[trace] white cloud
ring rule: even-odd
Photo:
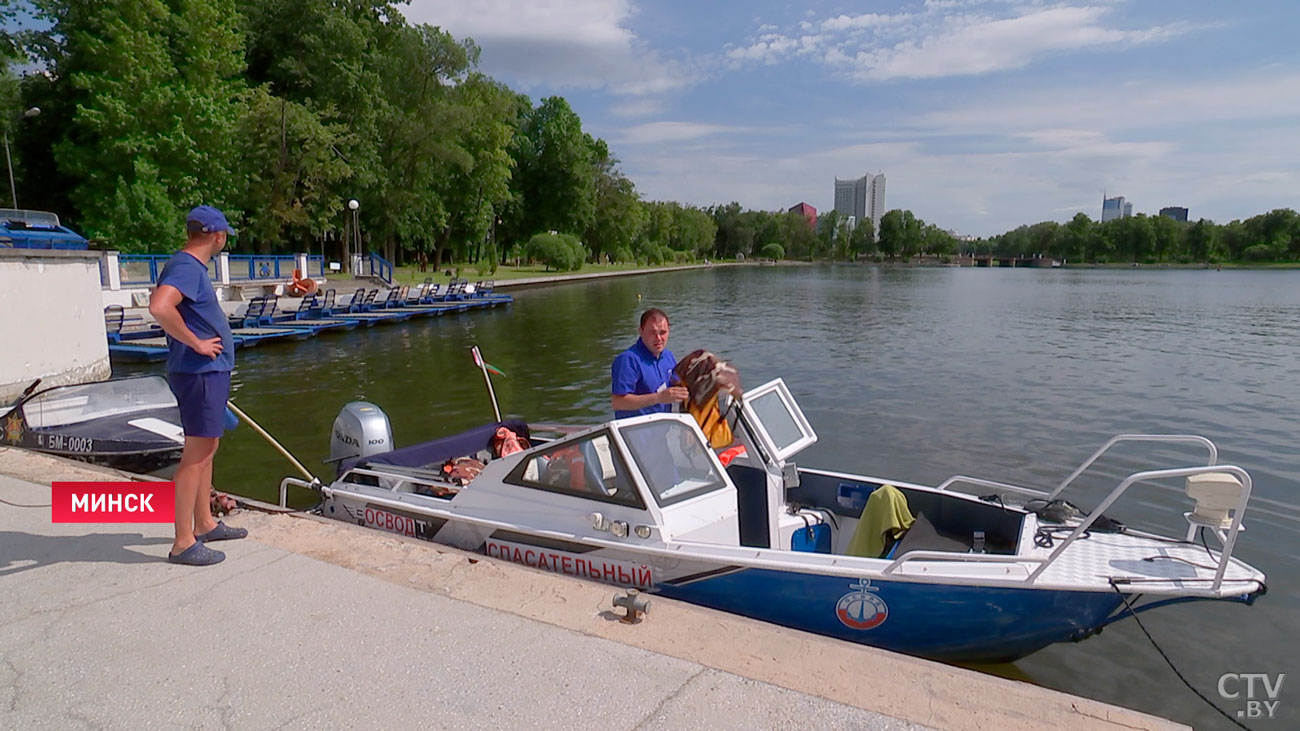
[[[1087,49],[1130,46],[1164,40],[1191,30],[1189,23],[1175,23],[1131,30],[1110,27],[1101,22],[1111,9],[1107,5],[1047,6],[1017,2],[985,2],[981,0],[953,0],[926,3],[922,13],[886,13],[840,14],[814,23],[803,21],[785,33],[767,24],[746,42],[725,49],[733,65],[756,62],[771,64],[798,57],[813,58],[853,78],[872,81],[902,78],[929,78],[981,74],[1024,67],[1047,55]]]
[[[414,0],[402,11],[410,22],[440,26],[458,37],[471,37],[482,49],[481,65],[486,72],[527,90],[536,87],[555,89],[603,89],[633,95],[662,93],[697,83],[701,76],[689,60],[666,58],[646,46],[628,26],[636,11],[630,0]]]
[[[677,142],[696,139],[708,136],[738,133],[746,128],[740,127],[687,122],[667,121],[660,121],[629,127],[616,134],[614,141],[631,144],[651,144],[665,142]]]

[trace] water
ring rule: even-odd
[[[1189,681],[1231,713],[1245,708],[1245,697],[1221,700],[1215,686],[1223,673],[1289,673],[1297,649],[1300,512],[1293,404],[1300,398],[1300,338],[1300,272],[881,268],[848,266],[733,268],[633,277],[518,292],[514,306],[318,337],[302,343],[239,352],[235,400],[309,465],[327,475],[328,425],[347,400],[370,399],[389,414],[399,446],[455,432],[492,418],[483,382],[467,351],[475,343],[508,376],[494,380],[503,411],[536,420],[588,423],[609,417],[609,362],[635,339],[637,315],[647,306],[663,307],[674,321],[670,347],[679,355],[704,346],[735,362],[749,385],[785,377],[821,438],[798,459],[803,464],[929,483],[960,473],[1050,488],[1114,433],[1200,433],[1217,442],[1223,463],[1240,464],[1254,476],[1255,492],[1236,554],[1269,573],[1271,591],[1253,607],[1213,603],[1169,607],[1143,616],[1146,626]],[[1012,665],[982,669],[1210,728],[1231,727],[1181,685],[1131,620],[1082,643],[1055,646]],[[272,500],[288,465],[245,427],[222,443],[216,477],[220,489]],[[1122,448],[1089,473],[1074,501],[1090,507],[1122,477],[1136,470],[1201,459],[1194,450],[1164,449]],[[1109,514],[1135,526],[1182,535],[1187,501],[1173,485],[1132,490]],[[1284,683],[1275,720],[1247,722],[1254,728],[1300,728],[1300,694]]]

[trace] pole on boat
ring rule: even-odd
[[[314,482],[320,481],[284,447],[248,415],[230,401],[225,404],[238,416],[293,464],[296,469],[307,479]]]
[[[479,366],[482,372],[490,398],[495,416],[497,421],[501,422],[501,415],[486,362],[482,357],[478,346],[472,346],[471,351],[475,364]]]

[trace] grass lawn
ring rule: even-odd
[[[438,283],[446,283],[451,278],[445,274],[445,270],[459,271],[461,276],[473,282],[482,279],[501,281],[525,278],[643,270],[651,271],[663,268],[659,266],[643,266],[635,264],[619,264],[607,265],[586,263],[578,271],[560,272],[553,269],[548,271],[545,266],[518,266],[502,265],[492,274],[480,274],[478,269],[472,264],[444,264],[439,271],[434,271],[431,266],[427,272],[420,272],[417,265],[394,267],[394,281],[403,284],[418,284],[429,278]]]

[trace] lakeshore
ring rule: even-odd
[[[51,524],[47,506],[50,481],[122,478],[87,465],[0,447],[0,577],[10,588],[0,599],[7,621],[0,625],[0,723],[7,727],[60,728],[79,723],[103,728],[240,726],[289,728],[427,725],[481,727],[612,728],[774,728],[801,725],[879,729],[1174,729],[1186,727],[1145,714],[981,673],[831,640],[656,597],[647,619],[633,626],[617,622],[611,609],[614,589],[481,556],[307,516],[242,512],[227,521],[250,529],[250,539],[223,544],[229,558],[219,566],[199,570],[165,563],[171,526]]]

